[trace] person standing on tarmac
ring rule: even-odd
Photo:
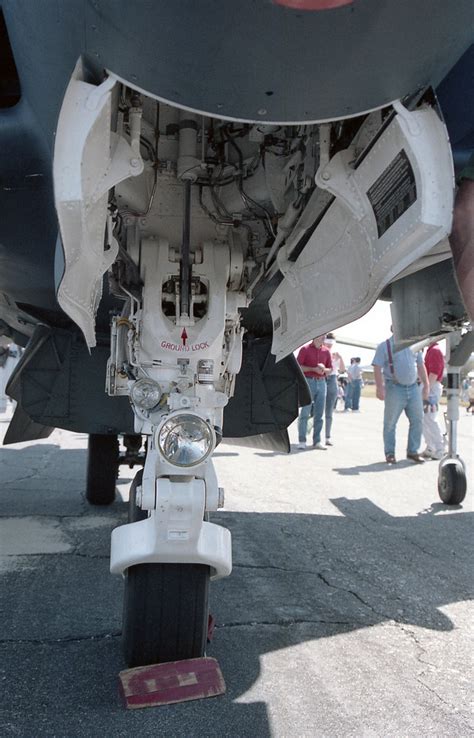
[[[330,351],[323,344],[325,335],[317,337],[309,344],[301,348],[297,356],[297,360],[307,380],[312,399],[312,403],[301,408],[298,424],[298,431],[299,437],[298,450],[306,450],[306,442],[308,421],[313,408],[313,448],[319,450],[328,450],[321,442],[321,434],[326,397],[326,377],[332,372],[332,363]]]
[[[326,380],[325,425],[325,439],[326,446],[332,446],[331,435],[332,422],[338,395],[338,377],[339,373],[345,372],[345,365],[342,356],[336,351],[332,351],[335,341],[334,335],[328,332],[323,344],[331,353],[332,368],[331,373],[327,375]]]
[[[348,384],[345,407],[345,411],[350,409],[354,412],[360,412],[359,405],[360,407],[360,400],[362,384],[362,373],[360,367],[360,357],[351,357],[351,363],[347,370],[348,378]]]
[[[421,352],[414,353],[408,348],[395,352],[393,335],[377,346],[373,362],[377,398],[385,402],[384,411],[383,438],[386,461],[389,465],[396,463],[395,450],[395,436],[396,426],[400,415],[404,410],[409,422],[409,430],[406,457],[416,463],[423,463],[424,459],[419,452],[421,442],[423,423],[423,401],[428,399],[429,389],[428,380]],[[421,381],[423,388],[423,397],[417,382],[417,378]]]
[[[444,357],[441,350],[436,342],[432,342],[429,346],[426,353],[424,361],[429,384],[429,394],[428,398],[424,403],[423,432],[426,444],[426,447],[422,454],[423,458],[439,460],[444,456],[444,441],[441,429],[437,419],[440,399],[442,392],[442,381],[445,365]]]

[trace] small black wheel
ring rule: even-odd
[[[460,460],[447,458],[440,462],[438,478],[438,490],[440,498],[446,505],[455,505],[459,504],[464,500],[467,489],[466,473],[463,465]]]
[[[204,655],[207,641],[209,601],[209,582],[210,570],[208,566],[199,564],[152,564],[137,564],[127,569],[125,576],[123,627],[122,641],[125,660],[129,667],[200,657]]]
[[[118,476],[119,464],[119,450],[118,439],[116,435],[89,434],[86,490],[86,498],[92,505],[108,505],[114,502],[115,496],[116,480]]]

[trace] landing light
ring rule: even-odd
[[[191,467],[201,463],[211,454],[215,446],[215,433],[209,424],[199,416],[181,413],[170,417],[155,433],[155,444],[168,462],[179,467]]]
[[[133,403],[140,408],[144,410],[149,410],[155,407],[159,402],[161,398],[161,389],[157,382],[150,379],[143,378],[135,382],[132,386],[130,392],[130,396]]]

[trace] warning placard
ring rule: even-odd
[[[402,150],[378,178],[367,192],[368,198],[372,206],[377,225],[379,238],[400,218],[417,199],[415,176],[406,152]]]

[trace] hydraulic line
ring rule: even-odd
[[[191,278],[190,261],[190,232],[191,210],[191,180],[187,179],[184,183],[184,206],[183,229],[183,234],[181,252],[180,285],[180,316],[189,316]]]

